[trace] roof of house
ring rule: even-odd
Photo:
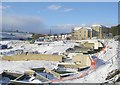
[[[86,27],[76,27],[72,30],[76,31],[82,28],[89,30],[93,30],[92,29],[91,27],[84,26]]]

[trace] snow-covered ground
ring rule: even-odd
[[[50,42],[46,44],[43,43],[42,45],[34,44],[30,44],[30,43],[26,41],[22,41],[14,40],[13,41],[9,41],[8,45],[10,46],[8,47],[14,47],[11,49],[6,49],[0,50],[0,53],[5,54],[6,54],[10,55],[11,54],[9,53],[14,54],[14,51],[19,50],[23,50],[23,52],[37,52],[41,54],[52,54],[58,52],[60,54],[64,52],[66,51],[64,50],[67,50],[69,48],[73,48],[75,44],[76,46],[76,43],[69,42],[67,41],[68,42],[62,41],[58,41]],[[3,44],[7,42],[5,41],[1,43],[3,43]]]
[[[63,81],[59,81],[62,83],[102,83],[107,81],[105,80],[109,72],[110,72],[115,69],[119,69],[119,64],[118,66],[120,59],[120,57],[116,55],[120,54],[117,52],[120,51],[118,48],[118,43],[120,42],[112,40],[111,40],[110,39],[108,43],[107,41],[107,46],[110,46],[104,50],[107,52],[101,52],[97,54],[95,55],[97,55],[99,59],[97,63],[98,66],[96,70],[84,77],[76,79]],[[0,61],[0,66],[1,64],[0,71],[1,73],[4,70],[8,70],[17,72],[21,72],[23,73],[24,71],[29,69],[33,67],[45,67],[49,69],[52,69],[56,67],[58,62],[42,61]],[[61,41],[57,42],[54,42],[48,45],[39,45],[39,46],[36,44],[30,44],[26,42],[26,44],[24,43],[20,43],[20,45],[18,45],[19,47],[21,45],[21,48],[25,48],[24,49],[29,51],[30,50],[34,51],[38,51],[42,53],[45,51],[50,54],[51,53],[52,55],[52,53],[57,51],[58,52],[63,52],[68,48],[72,47],[76,44],[74,43],[72,43],[68,42],[64,43]],[[18,43],[14,44],[15,46],[16,44],[16,48],[17,50],[17,45]],[[109,48],[112,47],[112,49]]]
[[[12,40],[10,41],[1,41],[0,43],[3,44],[7,44],[12,47],[14,48],[10,49],[0,49],[0,53],[1,51],[4,55],[4,53],[11,55],[10,54],[14,55],[14,51],[22,49],[20,50],[23,50],[25,53],[26,51],[30,52],[34,52],[36,51],[42,54],[53,54],[55,52],[63,53],[66,49],[71,48],[73,48],[76,43],[69,42],[59,41],[50,42],[49,44],[37,45],[39,44],[30,44],[30,43],[26,41]],[[45,67],[49,69],[53,69],[57,64],[58,62],[42,61],[4,61],[0,59],[0,63],[1,67],[0,68],[0,72],[2,72],[4,70],[8,70],[15,71],[13,70],[20,72],[24,72],[26,70],[30,69],[32,67],[41,67],[41,66]],[[3,55],[2,57],[4,57]]]
[[[117,57],[117,52],[120,51],[119,49],[118,51],[118,41],[111,40],[109,41],[107,46],[113,47],[111,48],[113,49],[106,48],[106,53],[105,54],[103,53],[102,55],[102,52],[98,54],[100,59],[104,61],[105,63],[106,64],[101,64],[96,70],[84,77],[78,79],[63,81],[59,81],[62,83],[103,83],[107,81],[105,80],[109,72],[113,71],[111,70],[119,69],[118,65],[119,67],[118,61],[119,63],[120,59],[118,55]]]
[[[11,72],[11,71],[14,72],[20,73],[24,73],[24,71],[29,70],[29,69],[35,67],[33,68],[38,67],[45,67],[52,70],[52,69],[56,67],[58,62],[46,61],[41,61],[33,60],[31,61],[0,61],[0,65],[1,65],[0,69],[0,73],[1,73],[5,70],[7,70]]]

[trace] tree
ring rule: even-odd
[[[110,30],[110,32],[114,35],[112,36],[116,36],[114,38],[119,41],[120,41],[120,24],[116,26],[112,26]]]
[[[46,35],[38,34],[32,34],[32,39],[35,40],[39,38],[40,37],[44,37]]]
[[[112,26],[110,29],[110,32],[114,35],[112,36],[120,35],[120,24],[116,26]]]

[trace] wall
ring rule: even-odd
[[[72,38],[75,39],[82,39],[80,40],[84,39],[88,39],[88,30],[85,28],[81,28],[78,30],[74,30],[72,33]]]
[[[21,54],[21,55],[7,56],[2,57],[3,60],[18,61],[23,60],[40,60],[53,61],[62,61],[62,56],[58,55],[42,54],[26,54],[28,55],[24,54]]]
[[[79,54],[75,56],[72,58],[73,63],[74,62],[81,62],[81,65],[85,65],[90,66],[91,62],[88,55]]]

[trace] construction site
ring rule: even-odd
[[[119,48],[118,49],[119,42],[112,39],[108,39],[104,40],[87,40],[71,41],[61,42],[63,41],[53,42],[49,43],[49,47],[48,44],[46,49],[45,50],[46,44],[43,45],[31,44],[25,42],[17,41],[12,41],[7,43],[10,47],[14,47],[11,49],[4,49],[4,51],[1,50],[1,59],[0,64],[1,64],[3,68],[1,69],[0,70],[2,76],[1,81],[2,84],[10,83],[14,85],[24,85],[28,84],[29,85],[36,84],[57,83],[64,83],[62,82],[68,83],[72,83],[76,82],[81,83],[86,83],[93,82],[93,79],[95,83],[104,83],[108,82],[108,83],[112,82],[119,81],[120,76],[119,78],[120,72],[118,66],[118,60],[120,60],[120,59],[117,53]],[[44,53],[38,53],[43,51],[42,49],[44,49]],[[39,52],[35,52],[37,51],[39,47]],[[15,47],[14,46],[20,46],[18,47],[13,48]],[[33,49],[29,51],[28,49],[32,49],[31,48]],[[108,73],[112,72],[111,75]],[[42,47],[42,48],[40,51],[40,47]],[[66,48],[63,47],[66,46]],[[15,43],[17,44],[12,44]],[[58,50],[55,49],[57,48]]]

